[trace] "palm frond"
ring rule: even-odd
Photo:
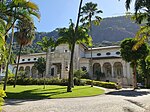
[[[150,35],[150,27],[146,25],[147,26],[142,26],[138,32],[136,34],[135,38],[137,41],[138,42],[134,45],[133,50],[137,50],[144,42],[145,44],[145,40],[146,42]]]
[[[126,0],[126,5],[125,5],[127,10],[131,9],[130,8],[130,5],[132,1],[133,0]]]

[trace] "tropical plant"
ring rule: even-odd
[[[1,107],[4,103],[4,99],[2,98],[6,97],[5,91],[1,90],[0,91],[0,112],[2,111],[2,107]]]
[[[37,62],[34,63],[34,65],[37,69],[40,75],[41,73],[42,77],[44,77],[44,73],[46,70],[46,62],[45,58],[41,57],[39,58],[38,58]]]
[[[39,9],[37,5],[32,2],[28,0],[13,0],[9,1],[11,0],[8,1],[0,2],[1,10],[0,14],[0,18],[6,22],[6,32],[5,34],[9,33],[8,32],[14,25],[17,20],[21,20],[26,18],[27,19],[31,19],[27,17],[29,17],[29,15],[32,15],[38,18],[39,20],[40,18]]]
[[[81,11],[81,15],[82,17],[80,21],[81,22],[83,23],[83,26],[85,26],[89,28],[90,30],[90,34],[92,38],[92,24],[96,25],[100,25],[100,21],[103,19],[99,16],[98,15],[103,12],[97,8],[97,4],[96,3],[88,2],[90,3],[86,3],[82,8]],[[92,46],[90,46],[91,48],[91,56],[90,63],[90,67],[91,71],[90,69],[91,73],[93,71],[92,62]],[[90,74],[92,78],[93,80],[93,73]],[[93,86],[93,82],[91,86],[92,88]]]
[[[30,15],[32,15],[38,18],[40,18],[38,6],[32,2],[31,1],[23,0],[11,0],[10,2],[6,1],[0,2],[1,9],[0,14],[0,18],[6,22],[5,32],[4,36],[6,36],[6,35],[11,28],[12,28],[12,35],[10,41],[11,39],[9,47],[9,54],[7,63],[6,68],[6,72],[5,77],[4,86],[3,90],[6,90],[7,79],[8,75],[8,66],[10,63],[10,56],[12,52],[12,46],[14,34],[14,27],[15,23],[17,20],[21,20],[27,18],[25,19],[29,19]]]
[[[146,83],[146,87],[149,88],[150,88],[150,56],[147,56],[146,61],[145,59],[146,65],[147,73],[146,76],[146,80],[147,78]]]
[[[38,73],[42,74],[42,78],[44,78],[44,90],[45,88],[45,82],[44,73],[46,70],[46,62],[45,58],[41,57],[39,58],[38,58],[37,62],[34,63],[34,65],[38,71]]]
[[[132,69],[133,67],[133,78],[134,82],[133,85],[135,89],[137,86],[136,75],[137,61],[144,58],[148,55],[149,51],[147,46],[146,44],[142,44],[139,48],[140,49],[134,50],[132,49],[133,47],[137,42],[136,40],[131,38],[128,38],[124,40],[121,42],[121,53],[122,59],[126,61],[126,62],[130,62],[131,64]]]
[[[75,44],[72,45],[71,53],[70,66],[69,72],[68,83],[67,92],[72,92],[71,87],[72,84],[73,86],[73,58],[74,52]],[[78,28],[80,20],[81,13],[81,9],[83,1],[84,0],[80,0],[78,13],[77,20],[75,28],[75,29],[74,33],[75,32],[74,36],[74,40],[76,40],[77,36]]]
[[[80,79],[87,74],[87,71],[80,70],[76,70],[75,72],[74,70],[74,77],[76,77]]]
[[[150,26],[150,1],[148,0],[135,0],[134,8],[135,10],[135,18],[136,22],[140,24],[144,22],[145,24],[146,22],[146,25]],[[132,1],[133,0],[126,0],[126,9],[129,10],[130,9],[130,5]]]
[[[147,41],[148,41],[148,39],[150,36],[150,26],[144,25],[146,26],[141,26],[139,30],[136,34],[135,38],[137,41],[137,43],[133,46],[133,50],[137,50],[141,45]]]
[[[17,62],[17,66],[15,76],[14,87],[15,89],[16,84],[17,76],[19,65],[21,51],[23,46],[25,46],[31,43],[35,36],[35,27],[33,22],[32,19],[30,21],[25,19],[26,20],[18,21],[16,25],[17,31],[15,33],[15,37],[17,41],[17,42],[20,46],[18,58]]]
[[[70,63],[69,70],[68,83],[67,92],[72,92],[71,87],[73,83],[73,58],[75,45],[76,43],[81,44],[79,43],[84,43],[88,45],[91,45],[92,39],[88,34],[88,30],[86,28],[82,27],[83,26],[77,28],[77,33],[76,30],[75,25],[70,19],[70,23],[69,28],[65,28],[59,29],[59,36],[60,36],[57,41],[57,43],[58,45],[62,43],[65,43],[69,45],[69,48],[71,52]]]
[[[47,64],[46,69],[46,75],[48,76],[50,72],[51,75],[51,69],[49,71],[49,66],[51,68],[51,53],[54,48],[55,50],[55,44],[56,46],[54,38],[50,37],[52,38],[44,37],[43,36],[42,41],[38,41],[37,44],[41,47],[42,51],[45,51],[46,53],[46,66]],[[49,60],[50,57],[50,61]],[[50,62],[50,64],[48,63]]]
[[[133,19],[134,18],[136,23],[144,25],[145,26],[141,26],[140,30],[137,32],[136,37],[137,41],[138,41],[136,45],[135,45],[133,49],[136,50],[146,41],[144,40],[147,40],[150,35],[150,1],[148,0],[135,0],[135,4],[134,7],[135,11],[134,15]],[[130,9],[130,5],[132,1],[133,0],[126,0],[126,9],[128,10]]]
[[[103,12],[101,11],[103,10],[99,10],[97,7],[97,4],[95,3],[90,2],[88,3],[87,3],[83,6],[81,10],[81,14],[82,18],[81,17],[80,22],[84,23],[82,24],[88,27],[88,29],[89,27],[91,31],[92,30],[91,27],[92,29],[92,24],[96,25],[100,25],[100,21],[103,19],[98,15]]]
[[[5,63],[7,58],[6,57],[6,52],[5,43],[6,45],[5,39],[5,35],[4,37],[5,31],[5,23],[1,18],[0,21],[0,66],[4,61]]]

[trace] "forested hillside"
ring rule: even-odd
[[[120,43],[118,42],[124,39],[124,38],[133,37],[139,28],[139,26],[132,21],[131,21],[130,17],[120,16],[122,17],[118,17],[104,18],[101,23],[100,26],[92,26],[93,28],[93,41],[96,46],[101,46],[117,44]],[[57,33],[55,29],[54,31],[50,32],[37,32],[36,34],[35,41],[34,39],[33,44],[27,47],[25,47],[22,53],[24,54],[25,53],[42,52],[38,46],[36,44],[37,41],[40,41],[42,37],[46,36],[51,37],[58,38],[58,31]],[[15,51],[18,47],[15,47],[14,45],[14,47]]]

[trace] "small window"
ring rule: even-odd
[[[68,71],[68,67],[66,65],[65,70]]]
[[[54,76],[54,68],[51,68],[51,76]]]
[[[30,59],[27,60],[30,61]]]
[[[101,53],[97,53],[97,56],[101,56]]]
[[[106,55],[110,55],[112,53],[108,52],[107,51]]]
[[[33,59],[36,60],[36,58]]]
[[[22,61],[25,61],[25,59],[22,59]]]
[[[65,50],[65,52],[68,52],[68,50]]]
[[[80,68],[83,70],[81,71],[86,71],[88,69],[84,66]]]
[[[121,55],[120,54],[119,50],[118,52],[116,52],[117,55]]]

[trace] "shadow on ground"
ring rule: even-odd
[[[105,94],[108,95],[117,95],[129,97],[134,97],[146,95],[150,94],[150,92],[146,91],[132,90],[121,90],[119,91],[115,91],[107,93]]]
[[[19,105],[23,102],[31,101],[35,101],[45,99],[51,99],[52,96],[66,93],[68,92],[64,91],[52,91],[50,90],[55,90],[59,89],[57,90],[65,89],[65,86],[64,88],[62,87],[63,88],[52,89],[42,90],[44,89],[40,90],[43,91],[42,93],[38,92],[36,92],[40,89],[36,89],[28,90],[22,92],[16,93],[10,92],[6,92],[7,96],[5,99],[5,105]]]

